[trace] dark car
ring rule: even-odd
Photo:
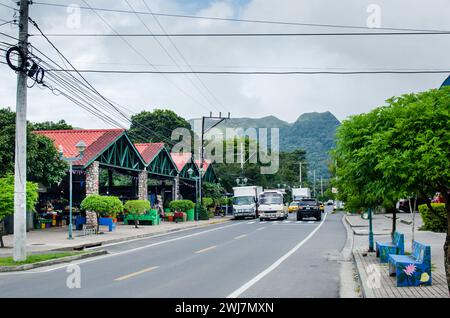
[[[311,198],[309,199],[303,199],[299,201],[299,207],[297,211],[297,220],[300,221],[304,219],[302,218],[312,217],[316,218],[317,221],[320,221],[322,212],[320,208],[320,203],[315,199]]]

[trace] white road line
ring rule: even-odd
[[[261,227],[255,230],[257,231],[262,230],[266,228],[264,225],[263,227]]]
[[[247,236],[246,234],[241,234],[243,235],[240,235],[234,238],[236,240],[243,238]]]
[[[286,221],[283,221],[283,223],[290,223],[292,222],[288,220],[284,220]]]
[[[254,224],[256,222],[254,221],[250,221],[250,222],[245,223],[247,224]]]
[[[309,225],[310,224],[316,223],[313,221],[308,221]]]
[[[272,222],[274,223],[272,224],[278,224],[280,222],[277,220]]]
[[[304,239],[300,242],[293,248],[272,264],[272,265],[239,288],[226,297],[229,298],[236,298],[238,297],[247,290],[275,269],[284,261],[294,253],[310,239],[320,228],[323,224],[327,217],[327,213],[325,213],[324,217],[321,223]]]
[[[264,224],[268,222],[266,221],[261,221],[260,224]]]
[[[154,266],[154,267],[147,268],[133,273],[116,278],[115,281],[120,281],[125,280],[132,277],[148,272],[158,268],[158,266]]]
[[[297,224],[299,224],[303,223],[303,221],[296,221]]]
[[[65,268],[70,265],[77,264],[77,265],[90,262],[98,261],[107,258],[125,254],[133,252],[139,250],[168,243],[176,241],[185,239],[186,238],[198,236],[202,234],[211,232],[230,227],[238,225],[243,223],[239,222],[234,224],[228,225],[207,230],[200,232],[195,233],[158,242],[127,250],[93,258],[87,259],[80,261],[76,261],[60,266],[39,271],[28,272],[31,273],[36,273],[49,272],[57,270],[63,268]]]

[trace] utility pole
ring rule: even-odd
[[[27,175],[26,162],[26,147],[27,143],[26,136],[27,126],[26,128],[27,94],[27,87],[26,60],[28,53],[28,18],[29,0],[20,0],[19,38],[18,48],[23,52],[24,60],[19,57],[19,65],[21,69],[18,73],[17,80],[16,107],[16,120],[15,143],[15,168],[14,191],[14,242],[13,257],[14,261],[22,261],[26,260],[26,179]]]
[[[315,199],[316,197],[316,171],[314,168],[313,174],[313,178],[314,194]]]
[[[208,117],[202,116],[201,134],[200,151],[200,168],[199,189],[199,196],[200,208],[202,205],[202,187],[203,179],[202,181],[203,176],[204,156],[204,134],[208,131],[216,126],[226,119],[230,119],[230,112],[228,112],[228,117],[222,117],[221,111],[220,113],[219,111],[219,116],[217,117],[212,116],[212,112],[210,112],[210,116]],[[205,120],[208,119],[214,119],[218,121],[212,125],[205,130]]]
[[[321,175],[320,179],[321,189],[321,195],[323,201],[323,178]]]
[[[300,188],[302,188],[302,163],[300,160],[299,167],[299,178]]]

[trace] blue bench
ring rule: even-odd
[[[104,218],[100,217],[99,220],[99,225],[102,226],[108,226],[108,231],[111,232],[115,230],[116,228],[116,223],[112,221],[114,220],[111,218]],[[81,231],[83,223],[84,224],[86,224],[86,219],[85,217],[77,216],[75,223],[76,229]]]
[[[388,256],[391,254],[396,254],[403,255],[404,253],[404,234],[396,231],[394,233],[393,241],[391,242],[376,242],[376,256],[380,258],[380,262],[383,263],[387,263],[388,261]]]
[[[412,252],[411,255],[395,255],[391,254],[388,259],[390,276],[396,276],[398,287],[411,286],[428,285],[432,285],[431,268],[431,249],[429,245],[425,245],[413,240]]]

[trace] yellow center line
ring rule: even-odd
[[[200,250],[196,251],[195,253],[197,254],[205,252],[212,249],[216,248],[216,246],[210,246],[210,247]]]
[[[247,236],[248,235],[244,234],[239,236],[238,236],[233,239],[237,240],[243,238]]]
[[[155,266],[153,267],[148,268],[132,273],[116,278],[115,281],[121,281],[147,272],[157,269],[160,266]]]

